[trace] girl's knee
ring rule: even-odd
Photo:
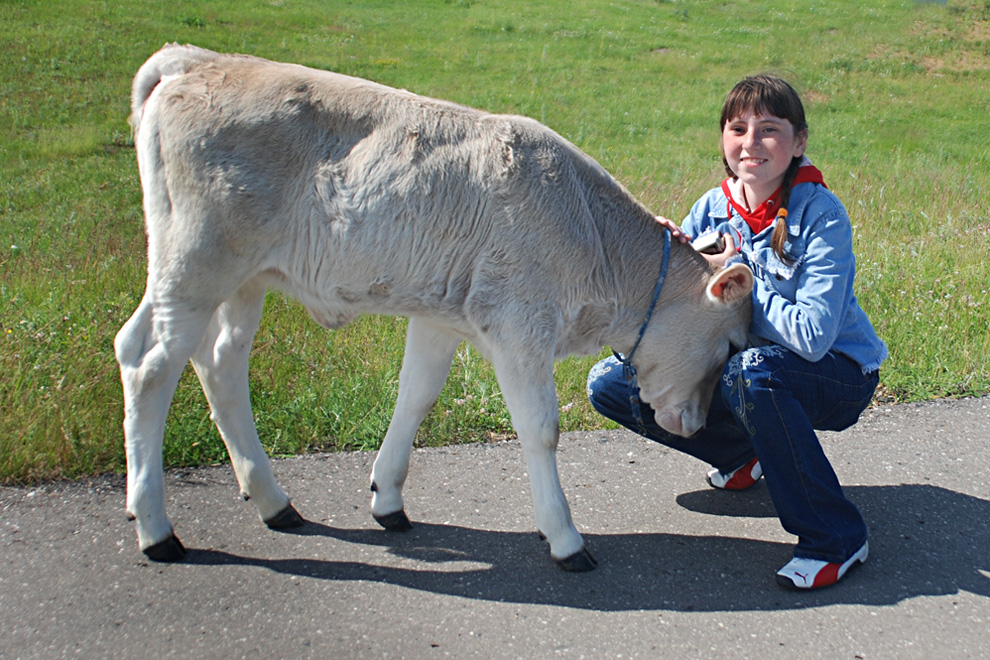
[[[587,383],[587,394],[592,405],[598,412],[606,415],[621,401],[628,408],[628,386],[626,382],[621,363],[614,357],[609,357],[595,364],[588,374]]]
[[[773,373],[785,358],[788,350],[776,345],[767,345],[743,350],[731,356],[723,372],[723,382],[732,380],[739,377],[749,380],[756,378],[767,378]]]

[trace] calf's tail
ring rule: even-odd
[[[217,57],[217,53],[190,45],[182,45],[173,43],[166,45],[147,60],[138,71],[134,79],[132,88],[130,124],[135,134],[138,132],[145,106],[156,87],[170,78],[182,75],[190,71],[194,67]]]

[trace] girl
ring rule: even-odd
[[[594,366],[588,377],[588,393],[597,411],[646,437],[709,462],[708,482],[714,488],[730,490],[749,488],[763,476],[783,528],[798,537],[793,559],[776,573],[778,583],[788,588],[809,589],[833,585],[852,567],[867,560],[867,528],[856,506],[846,499],[814,430],[840,430],[853,425],[871,400],[887,350],[852,293],[855,271],[851,223],[842,203],[825,187],[822,174],[804,155],[808,135],[802,103],[793,88],[780,78],[761,74],[741,81],[727,96],[721,116],[721,149],[728,178],[697,201],[680,228],[666,218],[657,218],[682,242],[713,231],[724,235],[725,251],[705,258],[719,266],[741,259],[755,274],[751,346],[730,357],[712,401],[706,427],[692,438],[679,438],[660,429],[645,403],[640,425],[630,410],[629,389],[617,360],[611,357]]]

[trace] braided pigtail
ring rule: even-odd
[[[791,260],[785,255],[784,248],[788,233],[786,220],[787,214],[787,207],[794,182],[802,161],[802,157],[794,157],[786,171],[782,185],[781,194],[774,231],[771,238],[771,245],[777,257],[786,264],[790,264]]]

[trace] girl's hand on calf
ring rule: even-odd
[[[673,238],[681,243],[688,243],[691,239],[691,237],[684,233],[676,223],[666,217],[660,216],[656,216],[656,221],[670,231]]]

